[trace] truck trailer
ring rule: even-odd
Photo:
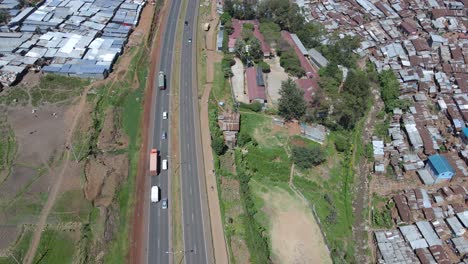
[[[153,175],[157,175],[158,171],[158,153],[157,149],[152,149],[150,153],[150,174]]]
[[[164,90],[166,89],[165,80],[165,76],[163,71],[160,71],[158,75],[158,86],[160,90]]]

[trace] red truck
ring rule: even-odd
[[[158,172],[158,153],[157,149],[152,149],[150,153],[150,174],[156,176]]]

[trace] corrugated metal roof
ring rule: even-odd
[[[435,171],[439,174],[446,172],[450,172],[455,173],[455,171],[445,157],[438,154],[437,154],[429,157],[428,159]]]
[[[291,37],[296,45],[304,56],[308,55],[308,51],[307,50],[300,40],[296,34],[291,34]]]

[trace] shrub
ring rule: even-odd
[[[263,73],[269,73],[271,70],[270,65],[264,61],[260,61],[262,62],[259,62],[258,67],[260,67],[261,68]]]
[[[261,111],[263,106],[262,105],[260,102],[257,101],[250,104],[243,103],[241,102],[240,104],[240,108],[250,110],[254,112],[259,112]]]
[[[308,147],[293,146],[292,153],[292,159],[295,164],[302,168],[307,169],[320,164],[326,160],[326,158],[325,154],[322,149],[318,146]]]
[[[336,150],[340,152],[344,152],[349,149],[350,145],[348,139],[346,138],[342,135],[338,135],[335,140],[335,146]]]

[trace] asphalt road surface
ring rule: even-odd
[[[163,44],[160,51],[160,63],[158,69],[166,74],[166,90],[158,90],[158,75],[156,72],[153,87],[154,91],[152,101],[154,104],[152,107],[153,124],[150,125],[150,135],[152,135],[152,148],[157,148],[159,152],[159,168],[160,172],[158,176],[151,176],[151,184],[148,189],[152,186],[159,186],[160,190],[160,199],[167,198],[169,194],[168,180],[169,174],[167,170],[161,170],[161,164],[163,159],[168,159],[169,167],[171,161],[168,156],[169,131],[169,122],[171,118],[170,107],[169,105],[171,88],[170,83],[172,76],[171,72],[174,46],[176,33],[177,21],[181,5],[181,0],[169,1],[170,9],[166,29],[164,35]],[[149,207],[148,264],[158,264],[169,263],[170,252],[171,248],[169,244],[171,232],[169,222],[169,217],[171,205],[171,200],[168,201],[168,209],[161,209],[162,202],[149,203]],[[168,111],[168,119],[164,120],[161,116],[164,111]],[[162,132],[167,132],[167,139],[162,139]]]
[[[198,13],[199,0],[188,0],[188,5],[184,20],[188,22],[184,26],[182,41],[181,59],[180,94],[180,118],[181,174],[182,216],[183,220],[184,256],[184,260],[186,264],[205,264],[211,261],[207,253],[207,245],[209,246],[210,237],[205,237],[207,232],[206,227],[203,222],[203,208],[202,204],[207,201],[202,199],[202,192],[206,192],[206,188],[200,186],[200,181],[204,176],[199,173],[199,168],[198,159],[201,152],[196,146],[200,147],[201,138],[195,130],[200,126],[194,122],[199,122],[198,110],[196,110],[198,99],[196,77],[192,75],[196,72],[196,63],[194,56],[196,41],[195,36],[197,27],[195,17]]]

